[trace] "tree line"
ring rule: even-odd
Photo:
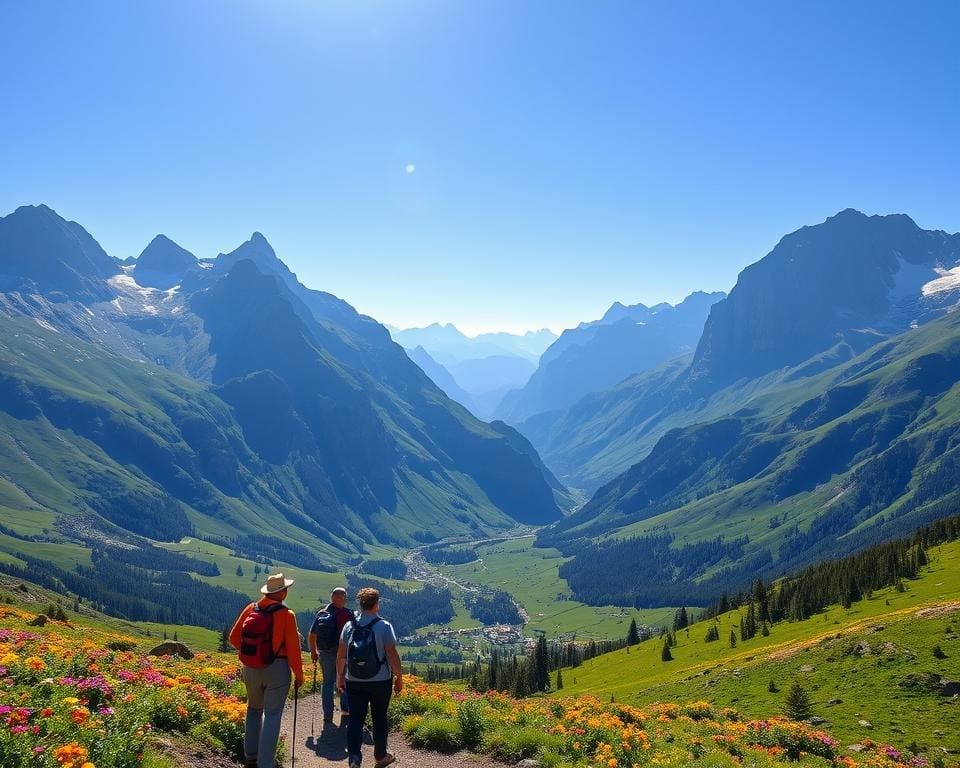
[[[669,533],[587,544],[578,550],[574,557],[560,566],[559,573],[567,582],[578,600],[594,605],[616,605],[640,608],[689,603],[691,593],[705,593],[695,580],[712,567],[726,560],[736,561],[743,558],[747,537],[728,540],[722,537],[672,548],[673,538]],[[758,568],[758,563],[751,561],[750,568]],[[622,578],[628,572],[630,579]]]
[[[839,559],[823,561],[773,583],[758,579],[748,589],[731,596],[725,593],[712,605],[706,609],[704,616],[710,618],[743,606],[748,606],[742,640],[752,638],[764,624],[787,620],[804,620],[830,605],[838,603],[847,608],[853,603],[871,595],[874,590],[890,586],[902,589],[904,579],[914,578],[928,561],[926,550],[932,546],[960,538],[960,515],[954,515],[920,528],[910,537],[874,545],[854,554]]]
[[[355,594],[361,587],[374,587],[380,592],[381,612],[393,625],[398,637],[412,634],[421,627],[433,624],[445,624],[455,616],[451,591],[428,584],[420,589],[412,591],[402,590],[381,582],[369,579],[360,574],[348,574],[347,579],[348,594]]]
[[[101,550],[91,552],[92,566],[77,564],[73,570],[66,570],[46,561],[21,553],[14,555],[25,563],[25,567],[0,562],[0,571],[16,578],[32,581],[59,594],[73,593],[81,597],[94,609],[122,618],[168,624],[190,624],[215,629],[232,623],[249,599],[246,595],[201,581],[182,571],[156,571],[116,560]],[[122,585],[122,592],[118,591],[118,585]]]
[[[471,689],[481,693],[491,690],[507,693],[516,698],[521,698],[543,691],[562,688],[562,668],[574,668],[595,657],[640,642],[653,634],[649,627],[639,628],[634,620],[627,637],[613,640],[580,642],[568,641],[548,641],[544,635],[539,636],[531,650],[524,655],[502,654],[494,647],[486,664],[480,661],[467,665],[462,672]],[[551,672],[556,672],[555,678],[551,682]],[[636,639],[632,642],[628,642],[631,636]]]

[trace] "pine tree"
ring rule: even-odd
[[[810,700],[808,694],[797,680],[793,685],[788,693],[785,704],[785,714],[793,720],[798,721],[805,720],[810,717],[812,713]]]
[[[666,639],[664,642],[661,654],[661,659],[665,662],[673,660],[673,657],[671,651],[669,639]]]
[[[546,691],[549,687],[549,653],[545,636],[541,634],[537,642],[535,653],[533,658],[535,687],[535,691]]]
[[[629,626],[626,641],[627,645],[630,646],[638,644],[640,640],[638,628],[636,620],[632,619]]]
[[[218,646],[218,652],[227,652],[231,650],[231,646],[229,640],[229,631],[225,625],[221,631]]]
[[[768,691],[771,693],[778,693],[780,689],[779,689],[775,681],[771,679],[768,685]]]
[[[243,577],[244,573],[243,569],[241,564],[238,564],[236,571],[236,575],[239,577]]]
[[[562,669],[558,668],[556,675],[556,685],[555,683],[556,690],[562,690],[563,688]]]
[[[498,690],[498,668],[500,665],[498,652],[494,649],[491,654],[488,670],[486,685],[486,690]]]
[[[731,628],[729,639],[730,647],[733,648],[737,647],[737,639],[735,630]]]

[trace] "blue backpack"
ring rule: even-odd
[[[348,667],[351,677],[360,680],[367,680],[373,678],[379,672],[382,662],[377,651],[376,640],[373,626],[380,621],[380,617],[376,617],[368,625],[360,625],[355,618],[350,618],[353,628],[347,650]]]

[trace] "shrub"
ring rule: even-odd
[[[561,747],[561,740],[556,736],[533,726],[507,728],[493,732],[489,737],[485,745],[486,750],[495,758],[507,762],[516,762],[522,759],[535,757],[542,752],[550,750],[558,751]]]
[[[457,710],[457,718],[463,745],[470,749],[476,749],[482,741],[486,726],[486,718],[484,717],[483,706],[479,700],[469,699],[459,703]]]
[[[704,701],[699,701],[687,704],[681,707],[681,714],[691,718],[694,721],[716,718],[716,714],[711,704]]]
[[[408,737],[414,746],[440,752],[455,752],[463,746],[463,742],[459,722],[450,718],[433,715],[429,715],[421,718],[407,730]]]

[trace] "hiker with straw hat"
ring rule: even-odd
[[[281,718],[290,685],[292,671],[297,690],[304,683],[300,638],[294,613],[283,604],[289,588],[294,585],[294,580],[285,578],[284,574],[278,573],[270,576],[260,590],[262,598],[243,609],[230,634],[230,642],[238,651],[243,667],[243,675],[247,696],[247,707],[244,738],[245,768],[273,768],[281,725]]]

